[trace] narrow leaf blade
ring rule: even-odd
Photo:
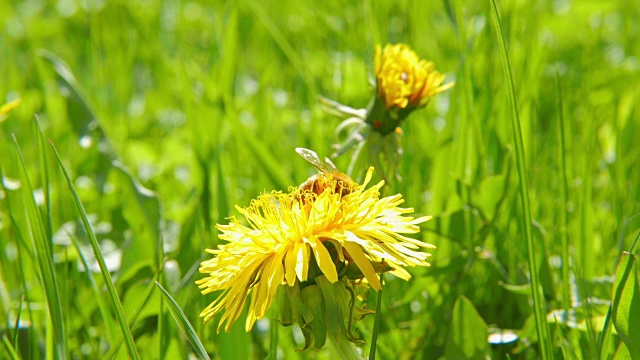
[[[522,224],[527,245],[528,265],[529,269],[534,312],[542,359],[553,359],[553,345],[547,324],[545,302],[537,267],[536,255],[532,230],[532,220],[528,189],[529,183],[525,157],[523,137],[518,108],[514,82],[508,53],[496,2],[496,0],[491,0],[492,13],[496,30],[498,43],[499,44],[507,89],[507,94],[511,111],[511,127],[515,148],[521,203],[523,215]]]
[[[28,227],[28,233],[31,238],[35,253],[51,319],[51,324],[53,328],[55,353],[56,358],[66,358],[66,343],[65,328],[60,296],[58,288],[58,284],[54,268],[50,242],[47,237],[42,219],[33,195],[33,190],[24,159],[17,140],[14,135],[14,147],[19,158],[20,180],[24,187],[21,190],[23,194],[24,213],[26,226]]]
[[[167,301],[166,304],[180,329],[187,338],[200,358],[203,359],[210,359],[208,354],[189,321],[180,307],[170,294],[163,288],[161,284],[156,281],[155,284],[161,291]]]
[[[132,359],[139,359],[132,333],[127,323],[121,303],[112,279],[100,250],[97,239],[91,227],[84,208],[76,191],[69,173],[66,169],[61,158],[54,145],[50,143],[65,177],[71,193],[74,199],[75,204],[89,239],[96,259],[99,263],[101,272],[109,294],[111,302],[115,312],[128,348],[129,354]]]

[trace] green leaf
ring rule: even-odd
[[[166,304],[180,329],[187,338],[200,358],[203,359],[210,359],[210,358],[192,326],[182,310],[170,294],[156,281],[155,284],[161,291],[167,301]]]
[[[495,195],[499,194],[503,194],[508,187],[508,180],[510,175],[510,171],[506,171],[500,174],[484,178],[478,187],[473,189],[473,195],[474,203],[482,212],[485,217],[489,219],[493,219],[501,203],[504,199],[504,195],[499,197]]]
[[[476,310],[472,303],[465,297],[461,295],[454,305],[452,320],[452,325],[445,351],[446,358],[451,359],[484,359],[487,348],[488,340],[487,326]]]
[[[624,252],[616,270],[616,279],[613,287],[612,316],[613,322],[619,337],[623,340],[631,355],[632,359],[640,359],[640,284],[638,280],[637,263],[637,257],[630,253]]]
[[[84,226],[94,252],[95,257],[99,264],[101,272],[109,294],[112,305],[115,311],[116,315],[127,345],[130,357],[134,359],[139,359],[132,333],[127,323],[121,303],[112,279],[100,250],[97,239],[89,223],[86,213],[74,186],[70,175],[66,169],[61,158],[52,142],[51,144],[52,148],[58,160],[60,166],[63,172],[72,195],[77,209]]]

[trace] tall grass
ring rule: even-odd
[[[522,227],[524,231],[524,237],[527,244],[527,255],[531,289],[537,334],[543,359],[553,359],[552,340],[549,334],[546,317],[546,308],[544,300],[544,294],[540,283],[537,256],[532,231],[532,221],[528,187],[529,179],[527,166],[525,158],[525,151],[514,82],[508,52],[506,47],[499,13],[495,0],[491,0],[493,20],[495,24],[503,65],[508,98],[511,111],[511,124],[516,157],[520,198],[522,209]]]

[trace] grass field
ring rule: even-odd
[[[319,95],[362,109],[372,97],[371,78],[376,44],[407,43],[422,57],[430,59],[455,87],[436,96],[426,108],[413,112],[402,127],[404,155],[397,168],[402,180],[387,185],[386,194],[401,193],[417,214],[434,216],[416,237],[436,246],[428,268],[409,268],[410,282],[385,275],[376,346],[378,359],[458,359],[501,358],[640,359],[640,284],[637,279],[634,240],[640,231],[640,3],[626,0],[499,1],[497,7],[510,65],[506,67],[491,1],[245,1],[0,0],[0,105],[21,99],[19,106],[0,118],[0,333],[2,358],[127,358],[188,358],[204,352],[219,359],[335,359],[336,349],[297,351],[304,343],[299,328],[280,326],[272,312],[247,334],[242,318],[229,333],[216,334],[217,320],[204,326],[199,314],[216,296],[202,296],[196,284],[200,262],[211,257],[203,251],[220,243],[215,225],[238,213],[233,206],[246,206],[261,193],[297,186],[317,171],[296,154],[295,147],[306,147],[328,156],[339,141],[334,132],[341,119],[322,111]],[[194,328],[185,336],[157,282],[167,291]],[[368,356],[374,328],[374,315],[359,324],[363,355]],[[339,169],[348,169],[349,153],[334,160]],[[372,289],[365,300],[368,308],[376,308],[377,295]],[[506,69],[510,70],[515,92],[511,92]],[[204,349],[192,345],[199,337]]]

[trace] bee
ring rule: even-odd
[[[295,148],[296,152],[304,159],[319,170],[321,172],[312,176],[300,185],[299,189],[309,191],[318,195],[322,194],[328,187],[334,187],[335,194],[340,194],[341,197],[350,194],[358,185],[347,175],[339,171],[333,163],[327,158],[323,161],[316,152],[305,148]]]

